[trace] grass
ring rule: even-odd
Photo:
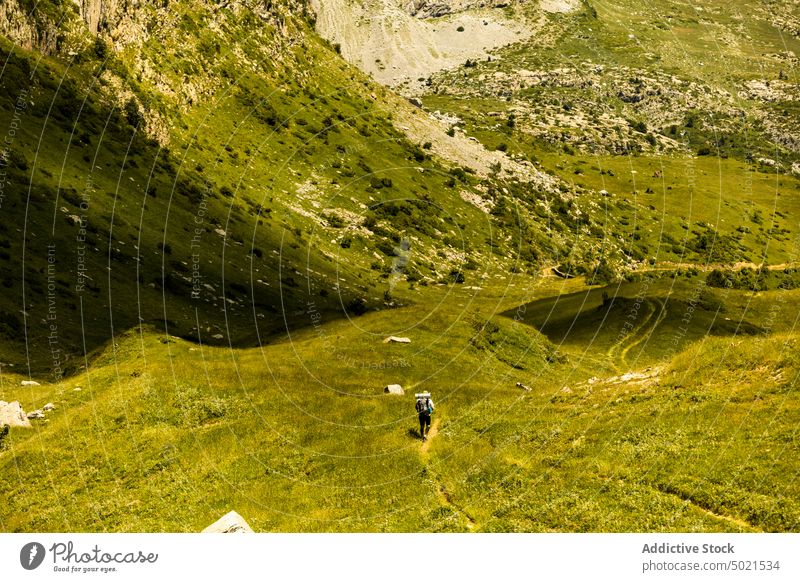
[[[7,92],[0,108],[1,127],[18,127],[6,154],[10,162],[4,189],[10,221],[3,227],[0,259],[15,267],[24,255],[24,277],[5,277],[2,304],[3,361],[38,373],[55,368],[46,320],[51,283],[59,347],[69,374],[81,368],[83,353],[104,344],[115,333],[144,323],[186,338],[244,346],[293,326],[309,324],[302,311],[311,299],[323,313],[346,315],[349,306],[363,303],[369,309],[382,308],[393,267],[393,256],[374,257],[374,252],[410,239],[415,257],[407,271],[395,274],[433,282],[448,275],[460,262],[443,254],[442,237],[479,252],[482,244],[473,225],[483,220],[479,211],[462,200],[455,189],[442,188],[447,170],[397,133],[386,116],[369,107],[374,87],[339,61],[332,67],[333,51],[318,38],[308,38],[306,55],[293,55],[292,66],[319,72],[311,78],[295,78],[262,57],[272,44],[257,45],[242,31],[259,23],[232,23],[227,42],[241,44],[246,57],[233,52],[222,55],[214,63],[189,61],[179,41],[196,42],[189,15],[176,34],[163,43],[156,34],[137,52],[124,50],[101,62],[90,48],[77,63],[48,57],[33,65],[35,55],[3,43],[3,85]],[[184,74],[211,87],[203,99],[188,108],[176,95],[162,94],[132,72],[144,62],[160,70],[185,69]],[[114,105],[102,69],[135,94],[121,110]],[[155,140],[137,124],[149,108],[151,123],[169,124],[167,144]],[[396,216],[381,210],[399,202],[414,211]],[[256,68],[233,78],[243,58]],[[48,272],[48,244],[53,245],[55,261]],[[336,224],[319,219],[326,214],[340,217]],[[372,215],[372,231],[361,226]],[[21,94],[25,108],[16,107]]]
[[[772,142],[766,126],[748,122],[774,106],[747,102],[744,121],[701,98],[707,92],[778,74],[767,53],[779,39],[759,11],[708,2],[708,19],[691,6],[663,3],[663,18],[644,18],[633,3],[594,2],[576,15],[550,15],[547,33],[503,51],[502,57],[435,78],[424,105],[460,115],[464,129],[489,146],[530,160],[559,179],[553,191],[448,166],[405,138],[379,106],[386,92],[349,67],[309,27],[308,16],[275,2],[266,20],[182,0],[163,21],[149,7],[139,14],[151,33],[140,44],[113,49],[74,28],[63,40],[76,51],[44,57],[2,41],[0,129],[15,127],[14,143],[5,151],[0,258],[9,268],[0,300],[0,400],[19,400],[28,412],[52,401],[57,407],[31,429],[11,429],[0,450],[0,531],[198,531],[234,508],[258,531],[733,531],[799,531],[796,295],[794,271],[758,274],[732,267],[737,262],[795,263],[798,180],[783,171],[795,154]],[[639,105],[577,85],[513,88],[499,95],[479,75],[601,64],[631,98],[674,75],[687,85]],[[729,29],[739,8],[752,50],[732,50],[729,63],[704,58],[721,28]],[[412,395],[423,388],[434,393],[436,436],[420,447]],[[568,118],[599,107],[608,120],[577,127]],[[541,275],[554,265],[581,275],[568,280]],[[463,192],[491,203],[488,215],[464,200]],[[538,133],[534,124],[556,112],[565,116]],[[382,394],[389,382],[405,386],[402,398]],[[382,343],[387,335],[408,335],[411,345]],[[756,160],[763,155],[784,165],[773,168]],[[76,276],[80,256],[90,278]],[[42,385],[21,386],[31,376]]]
[[[561,339],[546,325],[553,344],[525,323],[547,311],[546,301],[559,301],[561,315],[579,304],[580,282],[571,295],[553,295],[563,283],[519,277],[476,294],[458,285],[425,289],[414,306],[367,314],[353,322],[324,319],[317,326],[261,348],[235,350],[193,344],[146,329],[128,332],[92,360],[89,370],[60,383],[20,389],[17,376],[4,374],[1,399],[19,398],[27,410],[52,400],[58,407],[32,430],[12,429],[3,459],[2,486],[10,501],[0,516],[3,530],[197,531],[232,507],[260,531],[797,531],[799,512],[793,469],[798,413],[793,392],[798,371],[790,330],[775,330],[773,337],[743,335],[732,323],[709,324],[711,312],[700,313],[677,350],[665,338],[680,324],[678,305],[684,305],[692,285],[679,282],[670,292],[667,278],[652,283],[647,300],[669,298],[670,314],[629,368],[658,364],[664,368],[654,384],[586,382],[592,374],[608,379],[615,371],[602,371],[610,338],[618,333],[613,310],[595,341],[585,341],[593,319],[581,320]],[[410,393],[424,388],[434,392],[438,433],[427,452],[420,451]],[[525,322],[498,316],[528,298],[532,289],[539,298],[525,308]],[[382,336],[401,331],[413,338],[411,345],[382,344]],[[397,381],[407,389],[404,397],[384,396],[382,386]],[[597,313],[595,288],[582,308],[587,317]],[[619,290],[615,303],[642,289],[630,283]],[[530,386],[530,393],[515,387],[517,381]],[[560,358],[548,358],[556,345]]]

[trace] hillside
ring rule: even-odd
[[[119,336],[87,372],[60,383],[20,389],[16,377],[4,375],[1,399],[16,395],[28,411],[53,401],[57,408],[28,430],[13,429],[0,484],[9,501],[0,513],[3,531],[198,531],[233,507],[258,531],[797,531],[800,512],[796,466],[798,406],[795,391],[798,372],[796,337],[782,325],[772,337],[737,335],[733,325],[714,332],[704,342],[691,343],[707,324],[707,314],[679,346],[672,344],[683,317],[677,307],[663,323],[667,346],[648,341],[648,325],[630,335],[618,354],[627,376],[613,369],[604,357],[611,346],[603,339],[559,346],[525,325],[491,312],[518,305],[530,291],[514,289],[480,293],[439,288],[420,296],[420,305],[365,315],[357,325],[333,321],[263,348],[236,350],[199,346],[148,331]],[[436,396],[435,435],[421,451],[409,394],[423,386]],[[404,330],[413,339],[410,345],[382,343],[382,334]],[[382,385],[399,381],[406,389],[406,397],[384,396]],[[551,279],[535,291],[545,297],[563,285]],[[748,315],[754,325],[765,327],[771,312],[764,308],[760,319]]]
[[[798,480],[797,322],[800,281],[800,156],[797,121],[798,4],[659,1],[647,7],[625,0],[490,2],[235,0],[118,1],[9,0],[0,5],[0,259],[5,267],[0,298],[0,402],[19,402],[33,425],[0,432],[0,531],[198,531],[233,508],[258,531],[799,531]],[[430,389],[437,403],[431,440],[420,445],[412,395]],[[383,395],[384,385],[402,384],[404,396]],[[387,336],[408,336],[410,343],[385,343]]]

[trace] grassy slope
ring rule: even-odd
[[[783,332],[772,338],[740,336],[733,348],[729,336],[684,344],[655,384],[584,383],[591,374],[606,377],[585,347],[562,345],[560,358],[548,360],[554,346],[526,325],[498,316],[490,320],[501,331],[494,337],[479,325],[489,315],[529,298],[532,290],[498,287],[474,297],[461,288],[428,289],[416,307],[370,314],[358,320],[363,332],[347,322],[323,320],[319,328],[262,349],[234,350],[199,346],[148,332],[119,337],[117,350],[105,352],[86,373],[62,383],[20,390],[6,374],[1,397],[19,397],[27,409],[53,400],[59,408],[31,431],[15,430],[3,459],[2,488],[10,494],[1,518],[3,531],[55,530],[196,531],[230,508],[238,509],[258,530],[305,531],[507,531],[686,530],[709,531],[797,530],[800,511],[794,465],[799,414],[793,392],[799,370],[793,338]],[[382,396],[382,385],[399,381],[411,392],[425,387],[436,394],[438,433],[427,450],[420,451],[410,397]],[[382,335],[409,326],[412,345],[383,344]],[[534,289],[544,297],[558,287],[551,281]],[[531,386],[529,393],[513,386],[518,380]],[[431,311],[422,321],[419,308]]]
[[[309,297],[325,312],[343,314],[354,299],[364,299],[368,308],[383,308],[396,247],[403,238],[411,240],[412,262],[398,275],[435,281],[460,268],[466,254],[481,253],[483,213],[459,198],[457,187],[445,187],[447,171],[395,131],[387,117],[370,105],[384,92],[340,61],[331,48],[309,33],[307,23],[293,22],[297,46],[281,46],[285,39],[258,21],[222,11],[217,17],[217,36],[197,35],[197,27],[213,19],[194,4],[174,6],[172,34],[152,34],[140,48],[113,52],[90,44],[74,59],[41,58],[4,44],[0,126],[16,128],[4,191],[9,220],[3,228],[3,258],[17,275],[3,280],[3,361],[41,374],[55,368],[47,341],[48,275],[56,286],[54,307],[63,366],[69,373],[82,364],[82,355],[103,344],[116,332],[143,323],[169,329],[169,333],[212,342],[218,333],[235,345],[250,345],[288,326],[310,325],[302,310]],[[160,83],[187,84],[205,82],[211,88],[188,104],[136,71],[143,63],[163,72]],[[170,147],[162,147],[133,128],[139,118],[154,119],[170,132]],[[79,292],[77,268],[83,256],[90,278]],[[120,112],[115,101],[119,84],[131,95]],[[47,244],[55,245],[53,272],[47,273]],[[268,57],[270,50],[283,50],[280,63]],[[472,188],[468,175],[458,188]],[[193,285],[200,287],[199,297],[192,297]],[[372,232],[360,226],[368,218]],[[26,107],[16,108],[21,94]],[[196,42],[196,54],[186,49]]]
[[[512,211],[487,217],[459,199],[434,162],[415,160],[416,150],[371,113],[371,92],[379,92],[337,61],[332,51],[311,38],[312,57],[303,69],[319,72],[302,81],[280,70],[245,76],[187,110],[164,105],[164,114],[176,115],[168,166],[155,162],[156,144],[140,143],[136,167],[119,174],[131,132],[123,120],[99,141],[100,130],[112,115],[96,95],[98,113],[79,123],[92,142],[87,152],[66,150],[72,121],[29,115],[20,147],[47,135],[36,170],[28,223],[40,229],[53,214],[52,191],[58,181],[81,192],[87,175],[97,182],[90,222],[99,225],[93,271],[105,272],[109,247],[156,248],[166,237],[175,260],[189,260],[185,230],[197,214],[191,184],[212,183],[215,194],[202,254],[213,262],[204,281],[252,286],[250,246],[262,249],[261,278],[278,287],[276,250],[299,285],[288,297],[266,290],[255,313],[295,316],[290,338],[276,335],[263,347],[235,349],[205,344],[215,324],[253,343],[253,301],[246,295],[224,312],[203,308],[203,346],[173,337],[153,328],[170,318],[169,332],[182,334],[196,307],[180,292],[162,294],[147,283],[164,279],[160,254],[143,260],[144,284],[136,286],[135,270],[112,269],[108,283],[84,303],[99,323],[83,328],[96,339],[88,368],[56,383],[21,389],[21,376],[3,366],[0,400],[20,400],[27,411],[53,401],[58,407],[31,430],[13,430],[0,457],[0,490],[9,501],[0,510],[2,531],[197,531],[231,508],[240,512],[259,531],[796,531],[800,525],[796,473],[797,433],[796,291],[705,290],[685,332],[683,321],[703,278],[659,278],[588,290],[581,279],[565,281],[507,273],[519,242],[512,238],[493,253],[485,250],[486,219],[515,235]],[[298,206],[316,216],[328,206],[346,209],[417,190],[459,217],[445,228],[466,233],[478,263],[463,285],[413,285],[402,280],[391,290],[397,308],[344,319],[333,283],[338,268],[345,293],[362,294],[380,307],[389,273],[371,267],[378,243],[353,231],[350,250],[337,245],[341,231],[304,216]],[[453,263],[439,244],[446,230],[421,232],[430,213],[403,220],[403,212],[383,216],[386,243],[406,231],[421,239],[421,274],[433,281],[446,278]],[[597,245],[613,235],[629,246],[640,214],[661,215],[615,195],[607,222],[600,211],[591,220],[609,229],[592,234]],[[421,387],[435,392],[438,435],[420,450],[410,394]],[[574,174],[577,157],[536,149],[561,175],[593,185],[610,177],[595,170]],[[525,214],[542,238],[545,227],[583,234],[585,221]],[[392,186],[366,189],[358,159],[371,168],[391,167]],[[602,381],[611,375],[658,365],[658,383]],[[615,168],[612,192],[626,187],[630,158],[600,160]],[[290,131],[274,132],[262,95],[270,95],[279,120],[294,116]],[[341,111],[347,123],[323,138],[312,138],[326,117]],[[309,308],[302,274],[307,254],[314,260],[313,306]],[[74,255],[74,227],[56,229],[60,254]],[[697,211],[707,214],[717,197],[710,183],[701,183]],[[43,255],[29,254],[26,280],[42,279]],[[115,342],[104,344],[111,331],[103,296],[120,302],[114,313]],[[59,102],[54,85],[39,77],[41,103]],[[19,282],[12,281],[4,310],[17,313]],[[407,397],[382,396],[383,384],[403,383]],[[322,191],[315,200],[293,194],[306,182]],[[218,226],[235,235],[222,260]],[[412,345],[382,344],[388,334],[411,336]],[[7,232],[10,257],[19,257],[20,237]],[[253,204],[269,205],[271,217],[258,224]],[[83,154],[97,151],[101,169],[91,172]],[[152,167],[157,196],[146,198],[144,187]],[[771,197],[766,178],[753,180],[765,202]],[[128,236],[125,246],[107,245],[111,231]],[[342,198],[330,181],[355,180]],[[528,213],[524,187],[507,185]],[[621,335],[622,323],[633,312],[634,331]],[[141,329],[131,304],[147,315]],[[589,200],[603,209],[606,198],[591,194]],[[2,343],[13,362],[19,347]],[[144,199],[147,219],[137,226]],[[47,61],[57,79],[60,64]],[[614,302],[602,309],[604,291]],[[558,296],[557,318],[548,315]],[[332,306],[318,291],[328,288]]]
[[[760,1],[748,6],[711,2],[699,6],[666,2],[644,8],[634,2],[589,2],[596,12],[594,16],[585,8],[574,14],[548,16],[549,24],[533,39],[499,51],[499,58],[435,76],[424,104],[430,109],[451,112],[463,119],[463,129],[492,148],[500,147],[530,159],[582,192],[608,190],[608,199],[578,205],[595,225],[610,225],[611,232],[639,242],[636,249],[652,260],[718,263],[745,260],[775,264],[797,259],[797,245],[790,240],[800,184],[787,170],[798,154],[780,145],[766,128],[769,122],[788,131],[793,126],[785,111],[793,111],[796,102],[767,102],[741,96],[748,80],[774,80],[791,73],[791,64],[781,60],[780,54],[800,49],[797,38],[769,25],[770,16]],[[552,81],[519,86],[517,71],[556,72]],[[696,244],[703,232],[722,237],[715,249]],[[755,164],[760,157],[777,159],[781,169]],[[604,149],[604,141],[621,148],[614,156]],[[494,75],[507,75],[507,83],[492,81]],[[705,149],[709,155],[692,155]]]

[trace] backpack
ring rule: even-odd
[[[430,415],[433,409],[429,398],[423,399],[418,399],[416,403],[416,409],[418,413],[426,413]]]

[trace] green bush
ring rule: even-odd
[[[9,425],[3,424],[0,428],[0,451],[4,450],[7,446],[7,438],[9,434],[10,429]]]

